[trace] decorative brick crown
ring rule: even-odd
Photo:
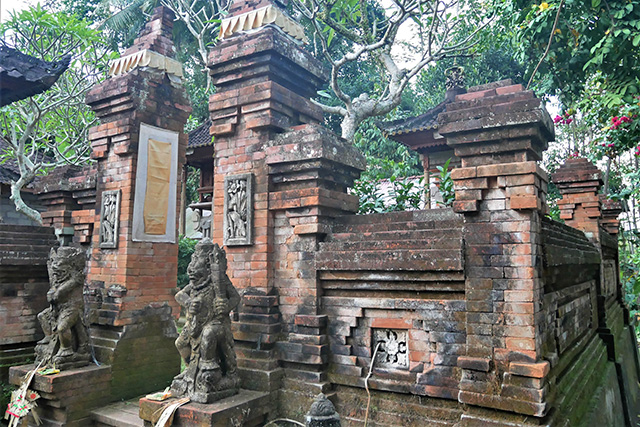
[[[267,0],[237,0],[231,5],[229,16],[222,20],[219,36],[220,39],[228,38],[238,34],[272,25],[280,29],[294,39],[305,43],[309,42],[304,33],[304,28],[290,17],[282,7],[284,3]]]
[[[175,49],[172,39],[173,19],[175,14],[165,6],[158,6],[154,11],[150,21],[145,26],[130,48],[126,50],[122,57],[110,62],[109,77],[125,74],[138,67],[148,67],[162,70],[171,75],[182,77],[183,73],[181,64],[175,60]]]
[[[597,192],[598,188],[602,185],[602,174],[600,170],[588,160],[584,158],[577,158],[573,159],[567,159],[565,163],[552,175],[552,180],[558,187],[561,193],[582,192],[593,191]]]

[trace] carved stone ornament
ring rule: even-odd
[[[465,88],[465,79],[464,68],[459,66],[453,66],[445,71],[445,75],[446,79],[445,84],[447,90],[458,88]]]
[[[114,190],[110,191],[104,191],[102,194],[102,200],[100,224],[99,243],[99,248],[117,248],[118,241],[120,201],[121,195],[120,190]]]
[[[83,295],[85,255],[81,249],[69,247],[62,247],[57,250],[52,249],[47,263],[50,283],[50,288],[47,294],[47,299],[50,306],[37,315],[45,335],[44,339],[38,342],[35,348],[36,358],[36,364],[43,362],[43,366],[54,367],[61,370],[80,367],[88,364],[91,358],[90,354],[88,333],[83,321],[84,308]]]
[[[204,238],[197,244],[187,271],[190,283],[175,296],[176,300],[187,312],[186,323],[176,342],[176,346],[187,368],[172,381],[171,389],[173,396],[188,397],[193,401],[200,403],[210,403],[234,395],[239,391],[240,381],[238,374],[229,314],[240,303],[240,297],[226,273],[227,264],[225,251],[208,238]]]
[[[252,194],[252,174],[243,174],[225,177],[224,196],[224,216],[223,220],[224,234],[224,245],[228,246],[247,245],[252,245],[252,217],[253,213]]]
[[[340,417],[333,404],[324,394],[320,393],[315,399],[311,406],[311,407],[305,418],[305,427],[341,427]]]
[[[376,357],[375,366],[390,369],[409,369],[408,346],[408,335],[406,330],[378,329],[374,329],[374,346],[380,343]]]

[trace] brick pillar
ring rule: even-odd
[[[602,194],[599,196],[601,205],[601,216],[600,225],[610,234],[616,236],[619,232],[619,228],[620,222],[618,218],[623,210],[622,205],[619,201],[611,200],[606,195]]]
[[[557,203],[560,210],[560,217],[567,225],[580,230],[592,241],[599,241],[599,225],[601,214],[601,202],[598,193],[602,183],[601,171],[588,160],[583,158],[568,159],[553,175],[552,180],[556,185],[562,197]]]
[[[99,358],[112,365],[114,397],[131,397],[166,386],[179,371],[179,357],[173,343],[176,335],[171,313],[178,315],[177,305],[174,299],[177,277],[177,234],[179,202],[180,172],[185,160],[187,136],[182,132],[191,109],[180,78],[182,71],[180,64],[173,60],[174,48],[171,39],[173,16],[170,10],[159,6],[132,46],[117,60],[110,65],[110,78],[90,91],[86,100],[100,120],[100,124],[88,130],[93,154],[98,166],[95,230],[100,230],[104,198],[120,193],[116,244],[104,245],[99,232],[94,233],[93,246],[87,274],[91,305],[92,334]],[[154,181],[161,184],[166,177],[170,183],[156,193],[152,193]],[[157,199],[164,201],[158,206],[152,206]]]
[[[318,61],[299,45],[304,31],[277,6],[267,0],[256,2],[238,0],[232,4],[229,15],[222,23],[223,38],[209,54],[209,67],[218,91],[210,97],[214,158],[213,240],[226,246],[230,279],[244,295],[238,321],[233,324],[239,367],[245,388],[275,391],[281,387],[282,365],[289,370],[287,376],[300,382],[324,383],[322,368],[327,359],[326,318],[318,313],[318,289],[314,259],[318,240],[327,230],[327,217],[356,210],[358,200],[346,194],[346,187],[351,184],[364,164],[349,144],[316,125],[323,120],[322,111],[309,100],[326,79],[327,74]],[[228,238],[233,220],[225,211],[232,204],[231,195],[238,179],[252,188],[247,232],[243,238]],[[269,26],[253,15],[246,21],[247,14],[263,7],[269,8],[266,16],[281,16]],[[252,32],[242,31],[246,22],[251,22]],[[323,384],[313,388],[313,396],[325,388]]]
[[[540,100],[520,85],[511,85],[509,81],[469,88],[469,93],[459,95],[439,117],[439,131],[461,160],[461,167],[452,171],[456,196],[453,208],[464,215],[465,265],[465,293],[467,313],[466,331],[467,356],[458,358],[458,365],[462,370],[458,400],[463,403],[542,417],[548,409],[545,399],[544,378],[549,370],[549,363],[541,360],[541,341],[536,328],[542,323],[541,234],[541,215],[545,213],[546,173],[536,164],[548,142],[554,138],[553,125]]]
[[[215,242],[225,245],[228,261],[228,272],[233,283],[244,295],[238,321],[233,326],[239,369],[245,388],[257,390],[274,391],[280,388],[283,373],[278,362],[275,344],[282,336],[280,305],[288,295],[280,296],[276,287],[275,266],[279,261],[274,255],[274,240],[282,223],[269,210],[270,186],[266,152],[273,139],[284,130],[302,123],[318,123],[322,121],[322,111],[308,100],[325,79],[325,72],[316,60],[283,31],[256,21],[252,27],[261,27],[248,34],[233,22],[251,11],[269,6],[274,13],[282,13],[281,9],[266,0],[257,3],[240,0],[231,5],[229,14],[222,26],[228,30],[209,55],[210,72],[218,91],[211,96],[209,105],[212,122],[211,133],[214,137],[214,175],[212,237]],[[246,239],[228,239],[224,229],[230,220],[225,213],[225,181],[227,186],[236,179],[244,180],[250,191],[248,229]]]
[[[332,220],[335,216],[355,213],[358,208],[358,197],[346,193],[365,166],[364,157],[351,144],[320,125],[301,125],[276,138],[266,152],[270,183],[269,208],[274,218],[274,285],[279,292],[282,317],[283,340],[278,342],[279,358],[285,369],[285,381],[280,401],[282,413],[292,415],[304,410],[318,393],[330,393],[327,371],[329,359],[329,341],[327,333],[327,316],[320,312],[321,285],[316,269],[315,259],[319,243],[329,231]]]
[[[587,159],[576,158],[567,160],[552,176],[552,180],[563,197],[557,202],[561,217],[566,224],[582,231],[596,246],[601,255],[599,280],[596,285],[597,303],[597,331],[606,346],[608,359],[615,364],[625,414],[628,424],[632,425],[640,408],[640,398],[636,392],[638,378],[640,378],[640,365],[635,334],[635,326],[630,321],[629,311],[624,302],[624,292],[619,279],[618,242],[617,238],[619,222],[616,218],[622,210],[619,203],[607,199],[605,195],[598,194],[603,183],[601,171]]]

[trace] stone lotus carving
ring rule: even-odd
[[[223,220],[224,234],[224,244],[229,246],[232,245],[247,245],[251,244],[252,234],[252,174],[240,174],[242,175],[229,176],[225,178],[225,183],[224,216]]]
[[[378,329],[374,331],[374,344],[381,343],[376,358],[376,366],[384,368],[407,369],[409,366],[408,357],[407,330]]]
[[[62,370],[83,366],[89,363],[90,357],[89,340],[86,328],[83,322],[84,305],[83,296],[85,253],[78,248],[62,247],[57,250],[52,249],[47,263],[50,283],[50,289],[47,294],[47,300],[51,305],[38,315],[38,319],[45,334],[45,338],[38,342],[35,349],[36,357],[36,364],[43,362],[43,366],[55,367]]]
[[[171,389],[174,396],[189,396],[193,402],[210,403],[238,393],[240,381],[238,374],[229,314],[240,303],[240,297],[226,273],[227,264],[225,251],[206,237],[197,244],[187,271],[190,279],[189,284],[176,295],[176,301],[187,310],[187,320],[184,328],[176,341],[176,346],[187,367],[183,372],[174,378]]]

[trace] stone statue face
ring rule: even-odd
[[[192,256],[191,261],[188,266],[187,271],[188,276],[190,280],[195,282],[199,282],[209,276],[210,272],[209,264],[208,253],[200,247],[196,246],[196,248]]]
[[[68,247],[62,247],[64,248],[59,248],[57,252],[52,248],[48,262],[48,270],[51,283],[56,284],[64,282],[68,280],[76,269],[83,270],[84,259],[80,250]]]

